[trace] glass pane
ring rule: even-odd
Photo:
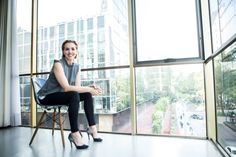
[[[118,70],[113,70],[91,71],[84,71],[80,74],[82,75],[81,79],[82,85],[88,85],[95,84],[101,87],[103,91],[103,94],[99,96],[94,96],[94,105],[95,117],[98,127],[100,131],[110,132],[131,133],[130,102],[130,82],[129,69],[120,69]],[[88,126],[84,111],[83,102],[80,103],[80,108],[78,120],[79,122],[79,126],[81,130],[85,130]],[[65,117],[64,128],[66,129],[70,129],[69,118],[68,119],[67,107],[64,107],[63,109],[64,119]],[[40,106],[38,106],[37,115],[38,120],[42,113]],[[50,120],[43,126],[51,128],[53,126]],[[42,76],[37,76],[40,77],[47,78],[47,74]]]
[[[136,0],[136,7],[137,41],[137,51],[138,61],[156,60],[160,60],[170,58],[186,58],[199,57],[198,42],[198,38],[196,12],[195,0],[170,0],[166,1],[160,0]]]
[[[183,136],[206,137],[206,129],[205,106],[204,91],[203,68],[201,64],[197,65],[179,65],[171,66],[153,67],[149,67],[137,68],[136,78],[137,114],[137,127],[138,133],[143,134],[151,134],[166,135]]]
[[[98,125],[100,131],[112,132],[131,133],[130,104],[130,82],[129,69],[118,69],[116,70],[111,70],[91,71],[87,71],[82,72],[82,84],[87,85],[95,83],[103,89],[103,95],[94,97],[94,102],[95,106],[94,108],[97,115],[97,119]],[[87,122],[84,122],[84,126],[87,126]],[[81,111],[83,114],[83,106]]]
[[[210,0],[211,20],[212,31],[213,47],[214,51],[215,51],[219,48],[234,35],[236,34],[236,28],[235,30],[236,22],[236,0],[222,0],[220,1]]]
[[[38,17],[38,25],[37,66],[38,72],[45,72],[50,71],[54,59],[61,58],[61,44],[66,39],[72,39],[78,41],[79,45],[79,57],[77,57],[82,69],[87,68],[91,68],[113,66],[128,65],[129,62],[128,57],[129,52],[128,27],[128,19],[127,0],[121,0],[117,1],[109,0],[106,1],[102,0],[66,0],[68,1],[60,0],[39,0]],[[51,10],[53,5],[53,11]]]
[[[31,53],[31,25],[32,5],[32,1],[30,0],[18,0],[17,3],[17,18],[16,16],[17,22],[17,50],[19,62],[19,73],[22,74],[30,73]],[[25,126],[29,126],[31,122],[30,111],[30,81],[29,77],[25,76],[26,77],[20,77],[20,97],[22,125]]]
[[[236,79],[235,81],[236,75],[236,58],[235,60],[236,53],[236,43],[234,43],[214,59],[215,82],[216,105],[217,117],[217,140],[223,148],[225,148],[228,153],[230,153],[229,150],[231,149],[234,151],[236,147]]]
[[[26,73],[30,73],[30,63],[31,55],[30,57],[31,47],[31,22],[32,8],[31,10],[32,1],[30,0],[18,0],[17,3],[17,50],[19,58],[19,73],[22,74]]]
[[[23,76],[21,77],[20,78],[20,95],[21,111],[21,116],[22,120],[21,118],[22,124],[24,126],[29,126],[31,123],[31,119],[30,121],[31,117],[30,110],[31,112],[30,105],[30,77],[28,76]]]

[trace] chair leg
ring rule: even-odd
[[[44,111],[36,127],[36,130],[35,130],[31,139],[29,145],[31,145],[34,139],[40,125],[43,119],[46,114],[46,111]]]
[[[56,122],[56,108],[54,108],[53,117],[53,124],[52,131],[52,135],[54,135],[55,126]]]
[[[60,107],[58,108],[59,112],[58,110],[59,114],[59,124],[61,132],[61,135],[63,147],[65,147],[64,134],[63,129],[64,129],[62,121],[62,117],[60,109]]]

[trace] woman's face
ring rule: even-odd
[[[72,61],[76,58],[77,54],[77,52],[76,45],[73,43],[69,43],[71,42],[67,43],[64,45],[63,53],[64,55],[66,60],[68,61]]]

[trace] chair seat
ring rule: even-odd
[[[41,105],[39,106],[43,109],[50,110],[60,107],[64,107],[66,105],[50,105],[52,106],[48,105]]]

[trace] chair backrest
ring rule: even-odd
[[[34,96],[36,103],[40,105],[40,104],[38,97],[38,93],[37,95],[38,92],[42,87],[45,83],[47,81],[45,79],[37,77],[32,77],[31,80],[32,80],[32,84],[33,88]]]

